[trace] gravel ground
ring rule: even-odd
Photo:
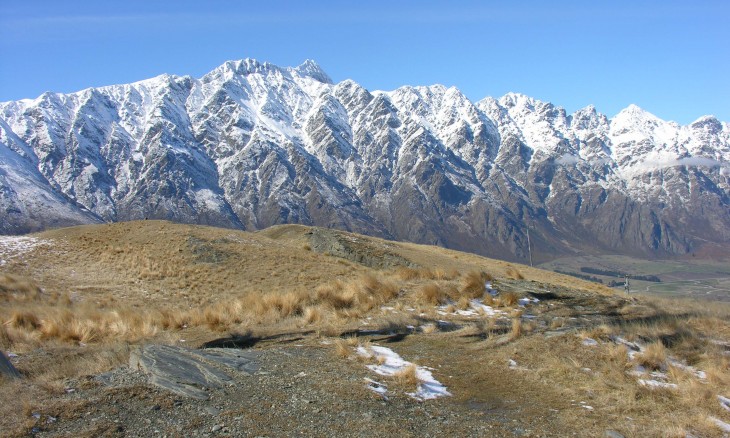
[[[364,378],[374,376],[365,367],[353,360],[335,358],[332,347],[311,342],[300,346],[271,347],[260,351],[261,370],[253,376],[236,376],[235,382],[227,388],[211,391],[209,401],[186,399],[147,384],[144,376],[124,366],[104,375],[68,382],[73,391],[64,396],[64,401],[79,408],[74,416],[49,422],[44,416],[36,436],[336,436],[435,436],[522,435],[520,427],[512,425],[502,414],[487,418],[481,412],[485,406],[462,406],[451,402],[448,398],[419,402],[400,392],[385,399],[366,388]]]

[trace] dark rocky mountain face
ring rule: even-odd
[[[349,80],[336,84],[311,60],[296,68],[282,68],[250,59],[226,63],[200,79],[165,75],[138,83],[92,89],[66,95],[47,93],[34,100],[0,103],[0,233],[22,233],[47,227],[89,222],[156,218],[253,230],[283,223],[302,223],[455,248],[507,259],[527,260],[527,227],[537,260],[579,252],[608,252],[652,256],[687,253],[709,241],[730,244],[730,127],[710,116],[685,126],[663,121],[632,105],[610,120],[590,106],[568,116],[562,108],[515,93],[471,103],[458,89],[440,86],[400,88],[391,92],[371,92]]]

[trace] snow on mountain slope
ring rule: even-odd
[[[520,259],[526,257],[526,226],[532,228],[531,237],[545,257],[567,252],[602,250],[630,253],[684,253],[708,239],[730,242],[730,128],[713,117],[704,117],[687,126],[663,121],[633,105],[610,119],[588,106],[571,115],[550,103],[513,93],[472,103],[457,89],[439,85],[370,92],[350,79],[336,85],[313,60],[288,69],[247,59],[227,62],[199,79],[166,75],[135,83],[90,89],[66,95],[47,93],[33,100],[0,103],[0,120],[2,129],[3,211],[13,211],[13,225],[4,219],[0,232],[13,233],[38,228],[38,217],[19,207],[17,194],[33,184],[54,207],[47,209],[47,222],[138,219],[146,217],[251,229],[290,222],[318,225]]]
[[[0,222],[5,233],[25,233],[49,228],[74,225],[99,221],[92,213],[70,203],[64,196],[56,192],[34,166],[32,162],[27,161],[27,146],[10,131],[0,119]],[[13,150],[18,148],[20,153]],[[7,145],[13,145],[14,149]]]

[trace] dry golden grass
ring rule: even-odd
[[[493,299],[494,304],[500,307],[513,307],[518,303],[519,297],[515,292],[510,291],[503,293]]]
[[[508,278],[518,280],[524,279],[524,277],[522,273],[515,267],[511,265],[508,265],[505,271]]]
[[[307,227],[284,226],[256,234],[151,221],[56,230],[39,236],[56,240],[68,256],[60,258],[54,248],[40,248],[22,263],[11,263],[0,277],[0,345],[20,353],[46,349],[64,352],[62,362],[55,368],[41,361],[21,369],[45,394],[52,394],[63,379],[85,370],[102,369],[125,361],[123,346],[138,342],[167,342],[178,337],[205,339],[248,329],[284,333],[313,331],[322,336],[335,336],[360,327],[363,316],[372,317],[370,328],[409,334],[408,325],[420,326],[423,333],[437,332],[436,319],[452,319],[468,328],[427,337],[411,334],[401,343],[428,361],[447,356],[438,373],[456,376],[447,383],[460,403],[494,392],[499,399],[520,400],[528,393],[543,406],[559,408],[554,423],[566,425],[556,433],[585,429],[587,435],[599,435],[615,425],[627,436],[660,436],[666,431],[687,431],[699,436],[718,435],[715,426],[699,426],[708,413],[719,416],[716,393],[730,394],[730,360],[714,342],[730,340],[730,311],[680,302],[616,297],[598,286],[560,275],[439,248],[365,238],[370,246],[381,246],[421,268],[375,269],[307,250]],[[453,300],[447,311],[468,307],[470,298],[483,298],[487,304],[515,307],[519,291],[531,280],[540,282],[539,287],[560,286],[571,300],[550,300],[550,308],[535,321],[545,321],[552,329],[583,321],[586,308],[599,321],[597,327],[584,329],[583,335],[602,341],[599,347],[583,347],[576,335],[542,337],[545,327],[522,319],[519,313],[507,312],[512,320],[437,314],[434,306]],[[656,392],[640,387],[627,371],[637,364],[629,362],[626,347],[609,342],[613,334],[645,344],[663,345],[665,353],[708,373],[704,384],[692,372],[669,366],[670,379],[680,386],[676,392]],[[517,381],[494,371],[512,358],[535,373],[523,373]],[[495,301],[484,292],[484,282],[492,279],[485,272],[496,273],[505,290]],[[352,358],[355,340],[335,340],[334,355]],[[586,400],[597,408],[594,415],[569,405],[567,399]],[[649,362],[661,367],[666,362],[658,352]],[[118,353],[107,358],[101,353],[119,347]],[[687,412],[684,419],[674,418],[673,412]],[[380,308],[385,305],[395,308],[384,315]],[[509,337],[505,344],[490,341]],[[474,373],[475,365],[486,371]]]
[[[343,339],[338,339],[334,341],[334,350],[337,357],[343,358],[347,358],[351,356],[352,350],[347,341]]]
[[[400,384],[404,386],[413,387],[417,385],[419,381],[417,374],[417,365],[412,363],[397,371],[394,375],[393,374],[394,379]]]
[[[434,283],[429,283],[424,285],[419,289],[418,294],[418,299],[420,302],[427,303],[433,305],[439,305],[444,304],[448,302],[449,296],[438,284]]]
[[[463,278],[462,283],[461,294],[469,298],[481,298],[485,293],[485,282],[493,279],[489,274],[483,271],[469,271]]]
[[[430,334],[435,332],[439,329],[435,323],[430,323],[422,326],[421,327],[421,332],[425,334]]]
[[[563,327],[565,323],[565,318],[561,317],[554,317],[550,322],[550,329],[557,329]]]
[[[509,335],[510,340],[515,340],[523,335],[523,324],[521,318],[516,317],[511,319],[511,329]]]

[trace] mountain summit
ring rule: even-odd
[[[249,59],[227,62],[199,79],[166,75],[131,84],[88,89],[70,94],[46,93],[36,99],[0,103],[0,233],[19,233],[74,223],[154,218],[255,230],[286,222],[339,228],[378,236],[440,245],[505,258],[524,260],[527,256],[527,228],[539,259],[568,253],[604,251],[657,256],[692,252],[707,242],[730,243],[730,127],[710,116],[685,126],[662,120],[632,104],[610,120],[591,106],[568,115],[563,108],[516,93],[472,103],[457,88],[406,86],[390,92],[368,91],[351,79],[335,84],[313,60],[289,69]]]

